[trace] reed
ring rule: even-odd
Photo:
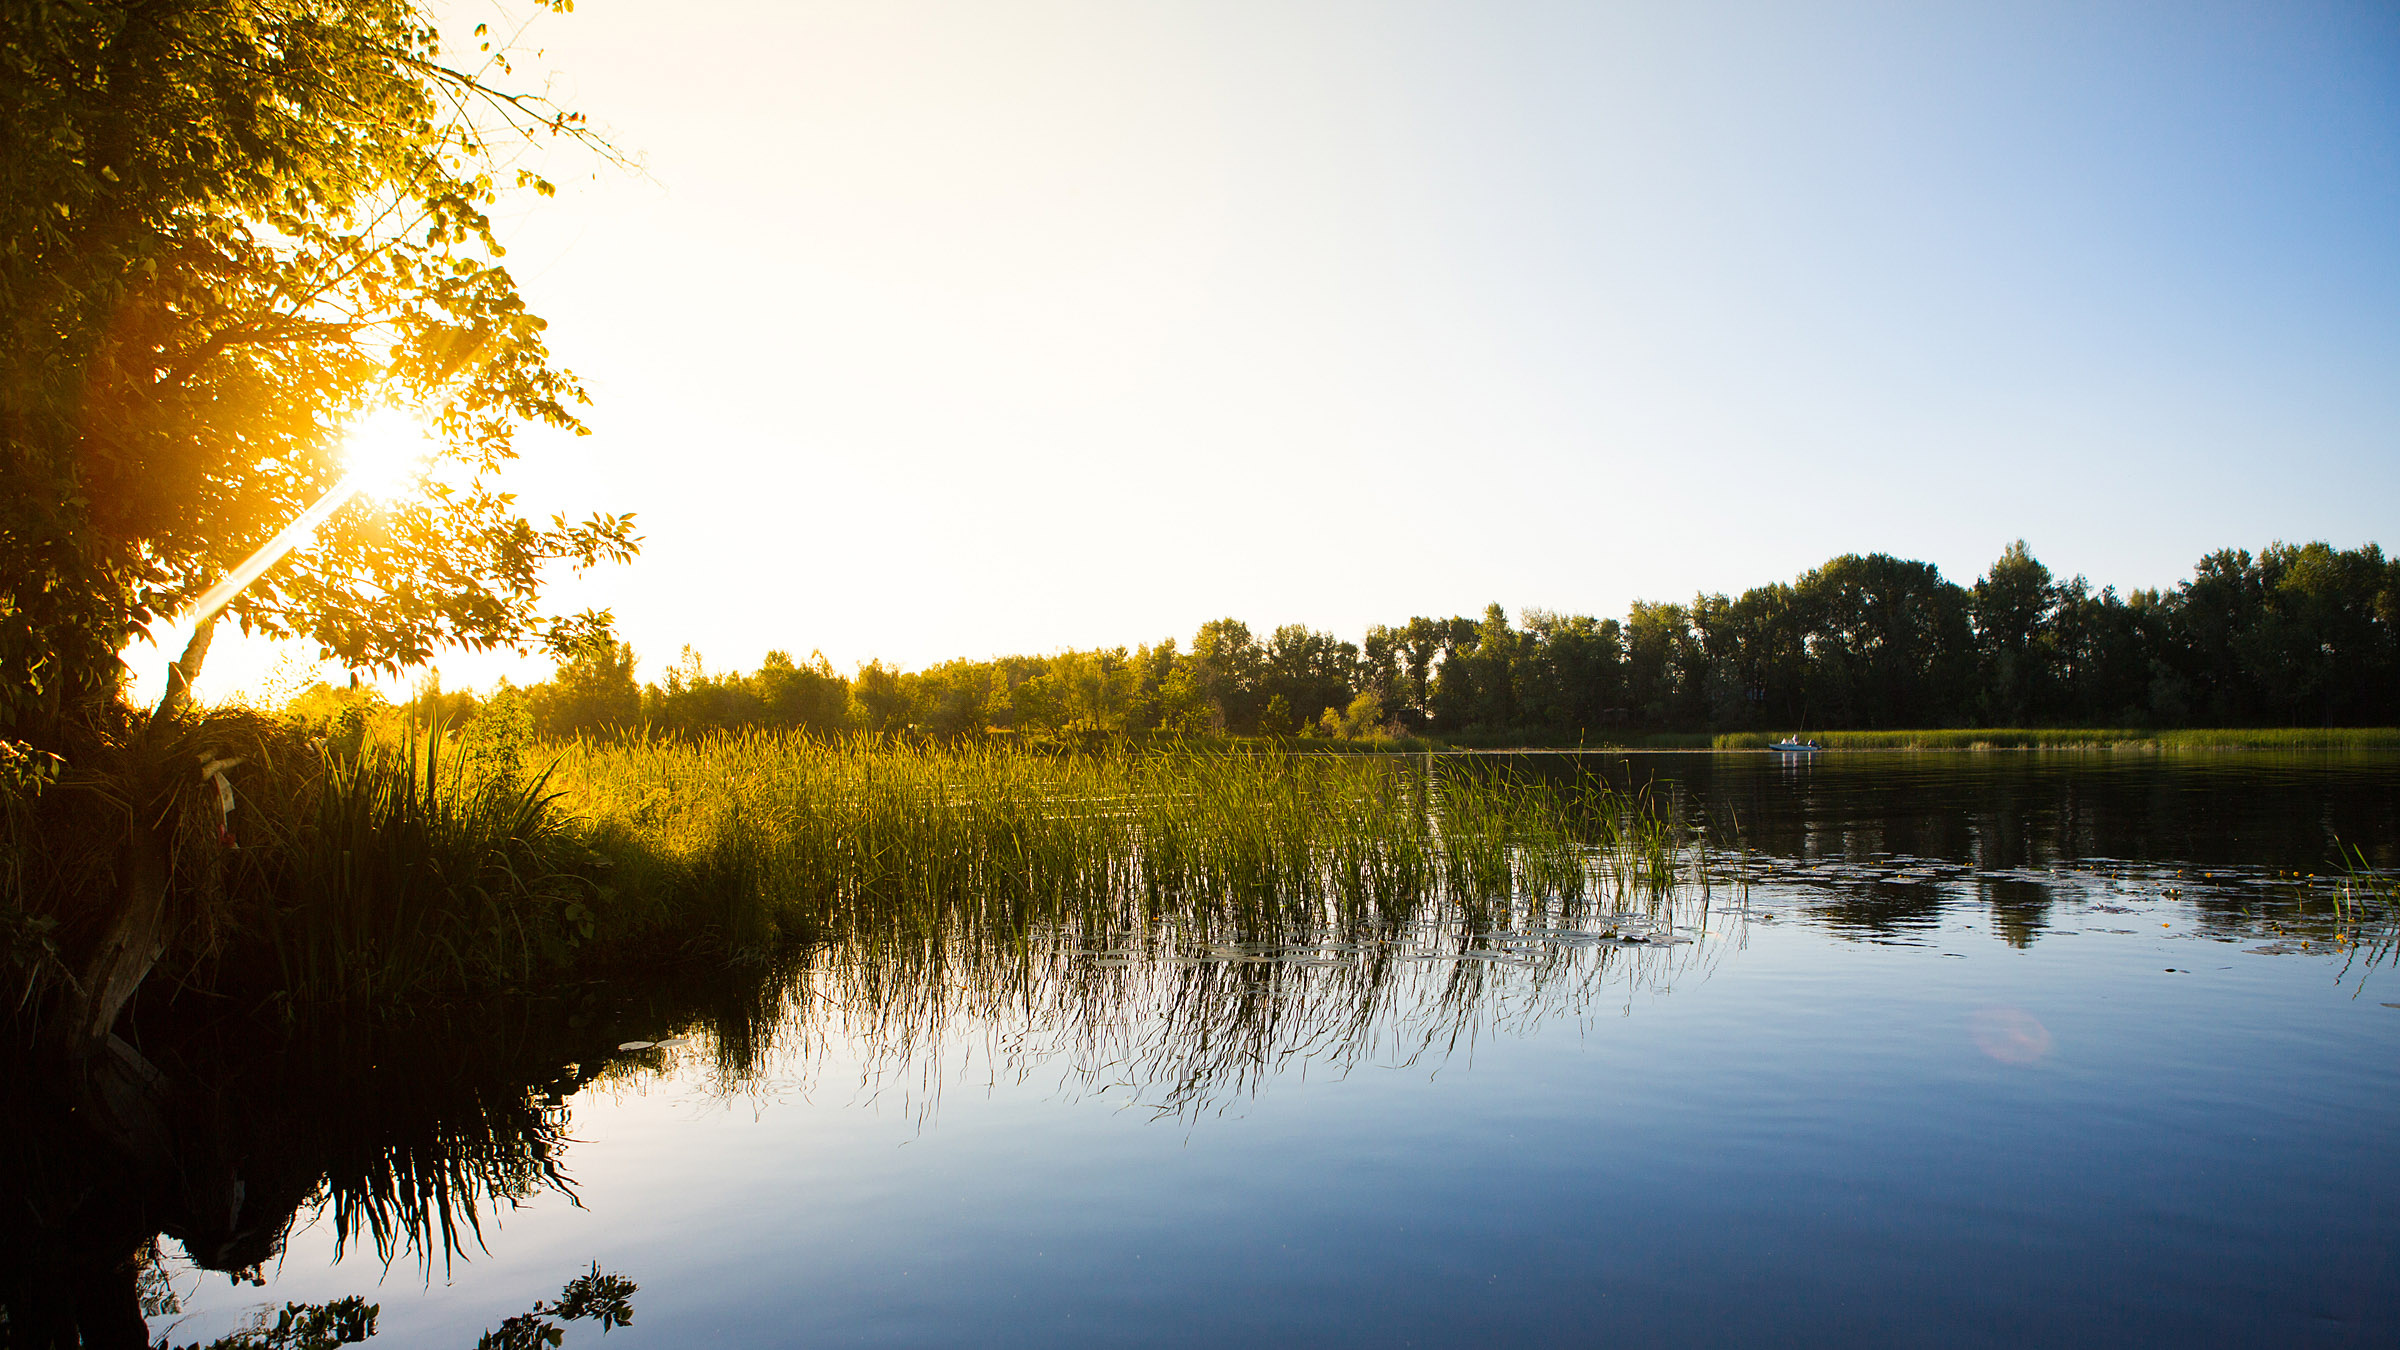
[[[2400,876],[2375,866],[2364,850],[2344,844],[2337,854],[2344,873],[2335,889],[2336,941],[2347,954],[2345,975],[2353,965],[2363,972],[2392,960],[2400,948]]]
[[[699,740],[565,746],[550,777],[559,809],[592,824],[596,847],[633,860],[669,912],[708,926],[721,946],[756,951],[793,939],[904,951],[984,930],[1021,934],[1037,924],[1203,942],[1297,928],[1369,933],[1406,924],[1435,897],[1475,905],[1531,894],[1577,903],[1661,893],[1674,882],[1679,848],[1671,828],[1641,804],[1588,779],[1562,786],[1532,782],[1497,766],[1436,760],[1173,749],[1060,755],[749,732]]]
[[[577,948],[596,934],[597,907],[611,894],[598,880],[601,861],[554,806],[545,775],[481,757],[472,741],[447,740],[438,725],[429,734],[326,753],[311,781],[297,793],[284,829],[260,851],[259,874],[234,915],[253,962],[269,962],[275,997],[296,1002],[406,1002],[461,992],[519,986],[568,965]]]

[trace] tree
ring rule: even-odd
[[[350,508],[233,602],[229,614],[247,630],[308,640],[354,669],[418,665],[442,645],[574,648],[606,631],[606,615],[548,616],[537,603],[542,566],[627,558],[638,544],[628,515],[533,526],[492,482],[523,423],[574,429],[583,391],[551,358],[494,240],[487,212],[504,186],[551,191],[534,173],[502,171],[503,156],[527,135],[588,139],[579,117],[490,83],[506,75],[505,53],[472,70],[447,63],[430,17],[411,0],[95,0],[0,8],[0,238],[0,454],[9,490],[0,500],[0,723],[32,732],[115,698],[126,639],[178,611],[337,481],[341,431],[371,407],[404,407],[429,422],[451,474],[415,505]]]
[[[2167,609],[2171,637],[2168,663],[2175,689],[2169,712],[2200,717],[2212,725],[2244,725],[2260,716],[2259,698],[2242,655],[2245,638],[2257,629],[2265,604],[2261,574],[2247,550],[2227,549],[2206,554],[2195,566],[2193,574],[2174,590]]]
[[[2049,686],[2055,657],[2054,624],[2060,596],[2049,569],[2031,556],[2024,540],[2013,541],[1972,588],[1970,605],[1979,658],[1984,720],[1990,725],[2024,725],[2031,714],[2051,702]]]
[[[1876,554],[1838,556],[1801,577],[1792,591],[1809,633],[1812,704],[1828,726],[1915,727],[1938,725],[1951,714],[1969,677],[1974,650],[1967,592],[1942,578],[1933,564]]]
[[[1260,687],[1264,674],[1264,656],[1246,624],[1233,618],[1205,621],[1195,635],[1190,658],[1195,688],[1217,709],[1216,723],[1221,729],[1243,734],[1259,729]]]
[[[339,481],[341,434],[370,409],[403,410],[430,425],[444,470],[413,505],[349,506],[234,600],[228,614],[248,631],[309,640],[353,669],[416,666],[442,646],[574,649],[608,635],[606,614],[546,615],[537,594],[545,564],[625,559],[638,546],[629,515],[534,526],[494,483],[526,423],[576,430],[580,385],[550,361],[542,329],[503,266],[487,212],[507,186],[547,194],[548,183],[502,166],[531,137],[591,141],[577,116],[504,88],[507,54],[480,53],[476,70],[447,64],[433,24],[415,0],[91,0],[0,6],[0,477],[0,738],[27,737],[78,765],[82,826],[117,852],[109,887],[70,897],[68,1009],[47,1024],[86,1062],[176,930],[168,903],[196,733],[175,716],[208,644],[201,625],[152,717],[130,724],[120,705],[120,650],[130,637],[182,610]]]
[[[2396,701],[2391,691],[2400,674],[2395,666],[2394,609],[2400,607],[2400,569],[2393,569],[2375,545],[2345,552],[2318,541],[2304,545],[2270,544],[2257,561],[2261,606],[2250,629],[2235,644],[2270,715],[2295,724],[2367,721],[2390,716]]]
[[[2157,592],[2136,592],[2131,603],[2121,600],[2112,587],[2093,594],[2087,580],[2079,575],[2056,587],[2057,600],[2053,620],[2056,661],[2053,702],[2041,712],[2095,725],[2147,720],[2153,715],[2149,697],[2160,628]]]
[[[770,725],[804,730],[816,736],[830,736],[839,732],[844,724],[849,695],[848,684],[835,671],[821,652],[815,652],[807,666],[797,666],[786,651],[768,651],[753,682]]]
[[[880,736],[906,731],[910,724],[910,701],[908,691],[900,672],[877,661],[871,661],[859,668],[850,690],[858,724],[866,730]]]
[[[1586,615],[1559,616],[1542,610],[1527,610],[1522,617],[1526,635],[1525,674],[1520,687],[1520,706],[1554,731],[1588,734],[1612,724],[1622,706],[1623,657],[1620,624],[1615,620],[1598,620]]]
[[[1315,724],[1327,708],[1339,712],[1354,696],[1353,682],[1358,661],[1358,649],[1352,644],[1337,641],[1332,635],[1308,629],[1305,625],[1294,624],[1277,627],[1262,654],[1258,689],[1270,699],[1281,697],[1298,724]]]
[[[589,645],[560,662],[551,681],[528,691],[536,724],[546,736],[569,736],[581,733],[608,733],[629,730],[639,723],[641,712],[640,688],[635,677],[636,657],[629,644],[606,641]]]
[[[1717,596],[1700,606],[1701,641],[1708,658],[1712,721],[1719,725],[1803,728],[1812,712],[1806,701],[1808,674],[1807,634],[1793,588],[1780,582],[1750,589],[1729,603]]]
[[[1402,683],[1391,709],[1412,729],[1422,730],[1431,724],[1433,713],[1432,688],[1435,663],[1445,650],[1445,629],[1442,622],[1422,616],[1411,617],[1405,627],[1391,634],[1389,639],[1401,668]]]
[[[1634,714],[1654,725],[1672,725],[1685,721],[1702,697],[1699,647],[1690,625],[1690,614],[1683,606],[1634,601],[1625,626],[1626,659],[1625,666],[1626,696]]]

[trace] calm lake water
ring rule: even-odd
[[[1583,1345],[2400,1345],[2400,971],[2330,946],[2328,868],[2337,840],[2400,864],[2400,755],[1953,754],[1580,756],[1710,831],[1713,874],[1662,909],[1445,913],[1385,944],[1295,938],[1198,950],[1033,941],[879,961],[820,952],[783,975],[673,1006],[602,997],[558,1027],[500,1029],[356,1085],[357,1158],[320,1139],[306,1166],[474,1199],[481,1227],[452,1258],[394,1236],[389,1266],[361,1221],[345,1244],[334,1203],[306,1208],[256,1286],[173,1259],[153,1335],[206,1342],[265,1304],[363,1294],[382,1308],[378,1345],[460,1347],[594,1264],[639,1283],[630,1327],[573,1326],[568,1345]],[[1529,773],[1570,772],[1563,756],[1517,761]]]

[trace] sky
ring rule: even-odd
[[[527,29],[517,74],[588,114],[638,170],[555,153],[540,164],[562,190],[500,212],[510,268],[593,398],[587,438],[533,437],[510,481],[533,511],[635,510],[646,543],[637,563],[560,581],[558,604],[609,606],[653,679],[690,643],[713,670],[754,668],[768,649],[901,664],[1181,639],[1215,616],[1360,634],[1367,625],[1502,606],[1621,616],[1629,604],[1783,581],[1846,551],[1924,558],[1965,584],[2019,537],[2058,574],[2129,588],[2173,585],[2205,551],[2283,541],[2400,544],[2400,12],[2393,4],[1808,4],[1160,0],[1156,3],[582,2]],[[266,691],[307,671],[258,644],[221,643],[201,692]],[[440,664],[448,685],[545,676],[546,662],[459,655]],[[495,14],[465,0],[441,11],[462,29]]]

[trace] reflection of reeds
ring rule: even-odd
[[[482,1245],[481,1214],[502,1204],[513,1206],[541,1191],[567,1189],[556,1158],[567,1115],[563,1106],[547,1105],[524,1093],[503,1090],[447,1103],[442,1113],[333,1138],[328,1149],[327,1170],[316,1199],[331,1208],[337,1248],[365,1236],[386,1264],[404,1250],[425,1261],[465,1251],[468,1240]]]
[[[1099,933],[1036,920],[927,934],[908,944],[834,942],[805,949],[778,980],[780,1012],[769,1033],[751,1018],[692,1027],[717,1043],[710,1076],[729,1093],[754,1080],[806,1084],[832,1063],[851,1063],[871,1093],[899,1095],[913,1112],[931,1112],[945,1087],[978,1070],[1000,1081],[1054,1073],[1067,1091],[1129,1096],[1158,1114],[1189,1117],[1228,1109],[1288,1067],[1343,1074],[1363,1065],[1437,1065],[1483,1036],[1579,1015],[1709,969],[1725,947],[1711,938],[1740,916],[1713,918],[1698,888],[1685,888],[1626,912],[1525,895],[1472,905],[1432,896],[1399,928],[1358,935],[1329,909],[1313,920],[1270,915],[1215,924],[1207,941],[1181,931]]]

